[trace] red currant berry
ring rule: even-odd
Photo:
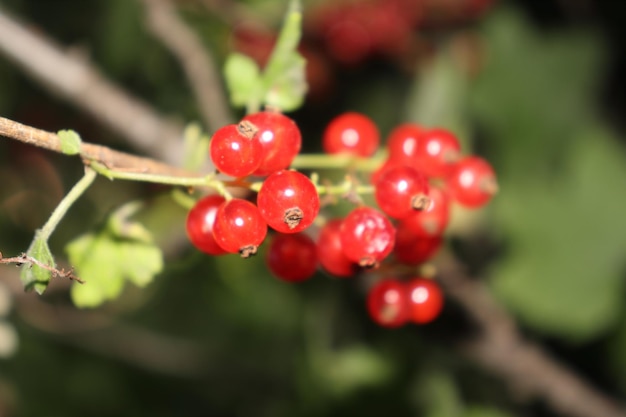
[[[381,210],[391,217],[398,219],[406,217],[419,210],[424,210],[430,206],[429,189],[428,178],[422,173],[408,166],[396,166],[388,169],[380,175],[374,184],[376,201]]]
[[[443,243],[443,239],[440,235],[429,237],[421,237],[417,236],[409,229],[399,227],[396,239],[396,244],[394,250],[395,259],[399,262],[408,265],[419,265],[427,261],[437,254]]]
[[[419,324],[426,324],[438,317],[443,307],[443,295],[441,290],[436,282],[430,279],[419,278],[415,278],[407,283],[407,295],[409,307],[409,320]]]
[[[344,253],[342,247],[340,235],[340,230],[342,219],[331,219],[321,229],[318,236],[316,245],[317,247],[317,255],[318,261],[324,270],[333,275],[339,277],[351,277],[356,274],[358,267],[355,263],[348,259]]]
[[[191,242],[197,249],[210,255],[220,255],[228,253],[218,245],[213,236],[213,229],[218,208],[225,200],[221,195],[209,195],[199,200],[189,212],[186,221],[186,228],[187,234]]]
[[[224,202],[217,210],[213,231],[214,237],[219,246],[229,253],[240,253],[242,257],[246,258],[252,255],[256,254],[258,246],[263,242],[267,232],[267,226],[258,209],[254,204],[242,199],[235,198]]]
[[[379,145],[380,138],[378,129],[372,120],[366,116],[355,112],[348,112],[338,116],[331,121],[324,132],[322,140],[323,149],[327,154],[348,153],[356,156],[365,157],[369,157],[375,153]]]
[[[296,233],[303,230],[313,223],[320,209],[320,202],[316,187],[307,176],[297,171],[283,170],[274,173],[266,178],[257,195],[257,204],[262,216],[270,227],[282,233]]]
[[[456,137],[449,131],[442,129],[433,129],[423,132],[416,141],[415,158],[415,166],[419,167],[428,177],[444,177],[449,174],[454,163],[459,159],[460,153],[460,145]]]
[[[376,267],[393,249],[395,241],[396,230],[385,215],[373,208],[364,206],[352,210],[343,220],[340,230],[340,238],[343,251],[347,258],[363,267],[368,268]]]
[[[417,237],[430,237],[443,234],[450,218],[450,200],[446,191],[437,187],[430,187],[429,194],[430,200],[430,204],[425,210],[417,211],[402,219],[398,225],[398,229],[406,229]]]
[[[292,119],[280,113],[271,111],[264,111],[245,116],[243,120],[250,122],[258,129],[258,140],[262,147],[262,160],[260,166],[252,173],[255,175],[265,176],[277,171],[288,168],[295,157],[300,151],[302,140],[300,130]]]
[[[424,132],[424,128],[415,124],[409,123],[398,125],[394,130],[392,130],[387,139],[387,146],[389,154],[388,158],[396,163],[406,165],[414,165],[415,155],[417,148],[417,141],[420,135]]]
[[[474,156],[464,158],[456,163],[450,175],[447,179],[447,185],[451,198],[458,203],[466,207],[475,208],[485,205],[496,194],[498,187],[494,171],[490,164],[482,158]]]
[[[317,261],[316,246],[312,239],[306,235],[301,233],[293,234],[282,234],[278,233],[273,236],[268,250],[266,259],[269,270],[279,279],[290,282],[300,282],[306,280],[314,275],[317,265]]]
[[[210,156],[216,168],[225,175],[236,177],[243,177],[251,174],[260,166],[262,159],[262,147],[256,135],[256,131],[252,128],[248,122],[243,122],[237,125],[233,124],[225,126],[217,130],[213,136],[210,143]]]
[[[387,278],[379,281],[369,290],[367,298],[367,306],[370,317],[378,324],[385,327],[392,328],[399,327],[405,324],[409,318],[409,303],[405,284],[395,279]]]

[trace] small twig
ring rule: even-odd
[[[194,31],[180,18],[172,4],[167,0],[141,0],[144,4],[148,26],[152,32],[170,51],[178,59],[186,74],[200,108],[201,113],[208,129],[214,131],[224,125],[232,123],[232,117],[227,106],[228,101],[223,91],[223,84],[220,79],[213,58]]]
[[[0,264],[10,264],[23,265],[27,264],[31,265],[35,265],[50,272],[55,277],[67,278],[82,284],[86,282],[74,274],[73,267],[68,270],[64,269],[60,269],[53,267],[41,262],[25,253],[23,253],[18,256],[6,258],[2,256],[2,253],[0,253]]]

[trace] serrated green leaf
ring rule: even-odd
[[[72,130],[61,130],[56,133],[60,140],[61,151],[68,155],[72,155],[79,154],[82,141],[78,133]]]
[[[262,90],[260,74],[260,69],[253,59],[245,55],[238,53],[232,53],[227,57],[224,69],[224,75],[230,98],[231,104],[235,106],[247,106],[252,102],[258,102],[260,99],[259,95]]]
[[[26,290],[30,290],[34,289],[38,294],[43,294],[51,278],[51,271],[36,265],[26,264],[22,268],[20,276]],[[28,250],[27,255],[35,259],[39,262],[50,267],[55,267],[55,262],[46,239],[41,238],[39,231],[36,231],[35,237]]]
[[[122,229],[110,226],[116,221],[109,221],[106,226],[93,233],[84,235],[69,243],[66,248],[69,259],[79,275],[87,282],[82,285],[73,285],[70,296],[77,307],[95,307],[106,301],[114,299],[119,296],[126,280],[143,287],[152,281],[155,275],[162,271],[163,265],[162,252],[158,247],[151,243],[152,238],[145,229],[139,223],[131,222],[124,216],[120,216],[124,221]],[[125,214],[134,213],[135,207],[131,206],[120,212]]]

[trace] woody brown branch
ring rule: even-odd
[[[200,175],[148,158],[138,156],[114,150],[105,146],[82,142],[80,149],[80,155],[84,160],[97,162],[113,170],[121,170],[149,174],[178,177],[192,177]],[[56,152],[62,153],[60,139],[56,134],[22,124],[6,118],[0,117],[0,135],[31,145]]]

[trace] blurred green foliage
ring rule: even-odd
[[[264,247],[256,258],[244,261],[233,255],[211,259],[192,250],[184,241],[184,210],[172,203],[167,189],[99,179],[51,239],[52,253],[63,255],[62,246],[86,232],[68,250],[71,263],[86,269],[93,285],[99,282],[121,292],[120,298],[92,312],[72,308],[68,288],[53,278],[51,291],[39,300],[35,294],[14,296],[15,308],[3,319],[18,329],[19,349],[12,357],[0,358],[0,415],[424,416],[428,417],[504,417],[553,415],[541,403],[520,404],[499,381],[465,361],[454,347],[469,333],[461,310],[451,302],[437,323],[388,331],[369,323],[363,304],[365,281],[335,280],[321,274],[295,287],[271,278],[263,264]],[[501,3],[476,28],[484,53],[482,71],[472,77],[459,64],[452,47],[455,36],[464,34],[454,29],[436,38],[440,43],[433,58],[408,75],[391,64],[375,62],[357,69],[336,68],[337,86],[326,102],[308,102],[294,116],[303,130],[306,148],[319,149],[319,132],[333,113],[350,109],[365,111],[375,119],[385,134],[394,125],[407,120],[444,125],[461,135],[465,149],[485,155],[495,166],[502,190],[474,227],[461,227],[449,237],[519,321],[527,335],[622,399],[626,393],[625,256],[626,160],[623,138],[617,136],[598,107],[598,86],[605,72],[609,51],[596,31],[580,27],[537,28],[520,9]],[[139,2],[125,0],[68,1],[7,0],[2,5],[66,45],[78,44],[90,51],[91,59],[105,74],[164,113],[191,122],[199,118],[183,74],[172,56],[145,30]],[[132,148],[121,140],[37,87],[4,57],[0,57],[0,115],[55,131],[66,127],[78,130],[84,140]],[[222,65],[228,56],[230,26],[195,2],[179,2],[183,13]],[[8,203],[10,195],[1,193],[0,248],[4,254],[23,252],[33,232]],[[130,200],[146,199],[136,219],[146,228],[96,228],[109,213]],[[44,153],[57,176],[44,179],[46,184],[57,179],[67,190],[81,173],[67,158]],[[277,0],[247,3],[259,19],[279,27],[285,3]],[[28,153],[24,148],[0,140],[1,179],[11,184],[14,153]],[[153,243],[166,250],[162,273],[149,285],[142,271],[123,271],[124,265],[160,269]],[[111,240],[122,239],[131,246],[97,261],[84,251],[97,242],[107,252]],[[199,128],[190,128],[197,149],[207,146]],[[4,265],[0,285],[19,278]],[[131,284],[122,289],[123,275],[144,289]],[[201,163],[189,155],[190,166]]]

